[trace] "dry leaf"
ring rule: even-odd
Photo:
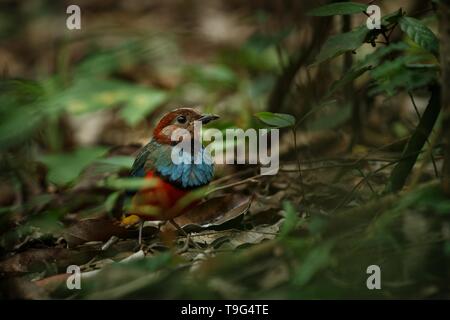
[[[202,203],[184,215],[175,218],[175,222],[188,232],[196,231],[207,228],[214,228],[225,224],[225,223],[234,221],[239,218],[242,218],[243,214],[247,212],[252,201],[252,197],[238,194],[229,194],[212,198],[211,198]]]
[[[34,272],[46,270],[50,264],[54,264],[58,269],[62,270],[67,266],[73,264],[81,265],[85,263],[96,255],[98,252],[97,250],[83,251],[72,250],[63,248],[47,248],[43,249],[30,249],[24,252],[19,253],[1,262],[0,263],[0,273],[21,273]]]
[[[74,246],[91,241],[107,241],[112,235],[122,238],[137,236],[135,230],[130,230],[120,226],[117,222],[107,218],[102,218],[98,219],[87,219],[79,221],[65,230],[64,229],[63,236],[69,246]]]
[[[12,278],[3,280],[0,284],[0,289],[1,293],[0,295],[0,299],[23,299],[27,300],[44,299],[49,299],[47,292],[42,287],[38,286],[34,283],[22,277],[23,278]]]
[[[250,244],[256,244],[260,243],[264,240],[271,240],[275,238],[279,230],[280,226],[284,220],[282,219],[273,225],[265,226],[258,226],[250,230],[236,230],[236,229],[217,232],[204,231],[203,233],[192,235],[193,240],[198,243],[210,245],[216,248],[222,247],[224,245],[232,249],[235,249],[243,245]]]

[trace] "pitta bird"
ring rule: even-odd
[[[189,200],[189,194],[194,190],[209,184],[214,177],[214,164],[210,161],[194,161],[195,157],[205,157],[209,156],[200,142],[198,148],[192,148],[189,153],[183,152],[182,157],[189,157],[188,161],[173,161],[172,152],[183,139],[191,139],[186,141],[192,145],[198,134],[194,132],[194,122],[198,121],[203,125],[220,117],[210,114],[202,114],[192,108],[179,108],[168,113],[163,116],[153,131],[153,136],[148,144],[143,147],[138,154],[132,166],[130,173],[131,177],[138,177],[152,180],[152,186],[127,194],[131,197],[131,204],[129,214],[140,217],[139,236],[139,246],[142,242],[142,228],[145,220],[157,220],[170,221],[179,231],[184,232],[173,219],[189,210],[199,202]],[[174,134],[177,129],[182,129],[189,133],[173,141]]]

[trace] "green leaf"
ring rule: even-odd
[[[133,177],[125,178],[109,177],[104,180],[99,182],[99,187],[103,187],[118,190],[139,190],[154,187],[158,183],[158,179],[154,178],[148,179],[150,178],[139,178]]]
[[[421,21],[411,17],[406,17],[404,16],[399,19],[399,26],[413,41],[426,50],[438,56],[439,47],[438,40],[434,33],[425,25]]]
[[[347,2],[342,2],[338,3],[334,3],[322,6],[314,9],[308,12],[308,15],[313,16],[323,16],[342,15],[346,15],[358,13],[361,13],[367,9],[368,5],[359,3]]]
[[[56,185],[63,186],[73,182],[80,174],[84,168],[106,153],[106,148],[97,147],[93,148],[82,148],[70,153],[52,154],[41,156],[40,161],[44,163],[48,168],[47,179]]]
[[[292,31],[292,27],[288,29],[282,29],[281,31],[274,33],[266,33],[256,32],[247,40],[247,45],[259,51],[262,51],[270,47],[278,45],[285,39],[289,36]]]
[[[188,77],[206,88],[220,88],[224,87],[227,88],[235,86],[238,82],[238,78],[234,71],[228,66],[223,64],[210,64],[208,65],[191,65],[187,67],[185,71]]]
[[[427,55],[411,55],[401,56],[394,60],[390,60],[386,61],[369,72],[375,81],[375,86],[369,90],[369,96],[383,92],[390,96],[396,94],[399,89],[404,89],[408,91],[425,86],[434,81],[437,77],[437,70],[434,68],[418,68],[416,63],[423,60]]]
[[[127,123],[133,126],[140,122],[144,117],[159,106],[164,103],[168,100],[169,96],[166,92],[159,90],[154,89],[150,89],[138,93],[128,100],[128,105],[120,110],[121,115]]]
[[[325,243],[312,249],[308,253],[304,258],[302,265],[296,270],[294,277],[295,284],[302,286],[309,282],[316,274],[325,268],[333,263],[333,259],[331,253],[333,245],[330,243]]]
[[[51,106],[56,106],[60,105],[67,109],[71,114],[82,114],[97,111],[103,109],[121,106],[120,114],[129,125],[135,125],[156,108],[168,100],[169,96],[167,92],[160,90],[137,85],[132,85],[123,81],[108,79],[97,79],[92,77],[78,80],[74,82],[72,86],[54,95],[47,103]]]
[[[428,212],[434,212],[446,215],[450,214],[450,199],[446,197],[439,185],[431,185],[421,189],[415,190],[407,194],[402,198],[399,201],[397,205],[397,210],[403,210],[409,207],[413,207],[417,210],[418,209],[422,209]]]
[[[97,160],[96,162],[98,163],[126,169],[131,169],[134,159],[134,157],[130,156],[113,156],[115,157],[111,157]]]
[[[231,67],[241,68],[243,67],[251,71],[275,71],[279,70],[279,56],[275,47],[273,46],[268,47],[263,50],[253,43],[248,42],[238,49],[240,50],[232,49],[224,49],[220,57],[220,62]]]
[[[376,50],[369,54],[365,55],[365,56],[361,61],[357,62],[357,66],[366,66],[370,65],[374,66],[379,65],[383,58],[392,53],[393,52],[400,52],[408,50],[410,46],[404,42],[396,42],[398,43],[393,43],[388,46],[385,46],[377,47]]]
[[[346,105],[342,106],[338,105],[339,106],[332,106],[325,109],[332,109],[326,112],[322,112],[316,116],[316,118],[308,123],[307,126],[308,130],[314,131],[315,130],[324,130],[333,129],[343,124],[351,118],[352,110],[351,105]]]
[[[281,239],[285,237],[289,234],[296,228],[299,221],[299,218],[297,213],[291,202],[287,201],[283,201],[283,209],[285,213],[285,219],[281,227],[279,235]]]
[[[360,47],[365,41],[366,37],[370,30],[365,26],[361,26],[349,32],[336,35],[329,37],[321,49],[320,52],[315,61],[314,64],[318,64],[333,58],[342,54],[349,51],[353,51]]]
[[[347,84],[353,81],[366,72],[372,68],[371,66],[366,66],[359,68],[355,68],[346,73],[345,74],[342,78],[334,82],[331,86],[328,95],[327,93],[327,97],[329,97],[337,91],[344,87]]]
[[[115,191],[108,195],[108,196],[104,203],[105,208],[107,212],[112,212],[113,209],[121,194],[121,192],[119,191]]]
[[[401,8],[396,11],[386,15],[382,17],[381,22],[382,26],[383,26],[387,27],[396,23],[398,23],[399,19],[404,16],[404,12],[403,12],[402,8]]]
[[[287,127],[291,127],[295,125],[296,120],[294,116],[287,114],[278,113],[266,112],[260,112],[255,114],[256,117],[264,123],[272,127],[282,128]]]
[[[22,144],[27,140],[31,139],[35,136],[35,132],[42,124],[45,116],[48,112],[48,108],[46,104],[41,102],[46,98],[43,89],[39,83],[33,81],[17,80],[0,80],[0,150],[13,146]]]

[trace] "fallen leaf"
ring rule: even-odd
[[[43,288],[48,292],[53,292],[57,290],[62,284],[66,282],[70,274],[64,273],[59,274],[55,275],[42,279],[38,280],[34,282],[38,287]],[[130,255],[126,258],[120,261],[119,263],[124,263],[124,264],[132,262],[137,260],[141,260],[145,258],[145,253],[141,250],[137,252]],[[97,269],[86,271],[81,273],[81,279],[84,280],[91,278],[97,275],[102,268],[97,268]],[[110,259],[106,259],[101,263],[103,267],[114,263],[114,261]]]
[[[286,192],[283,190],[269,196],[265,196],[257,195],[255,199],[252,203],[249,209],[249,214],[254,215],[272,209],[277,209],[279,208],[282,201],[286,196]]]
[[[275,238],[279,231],[280,227],[284,220],[282,219],[273,225],[265,225],[257,226],[250,230],[239,230],[233,229],[220,232],[213,232],[207,231],[197,234],[191,235],[193,241],[197,242],[197,243],[210,245],[216,249],[225,245],[227,248],[234,249],[247,244],[258,244],[265,240],[271,240]]]
[[[122,226],[117,222],[107,218],[101,218],[97,219],[87,219],[81,220],[63,231],[63,237],[67,242],[69,246],[74,246],[91,241],[107,241],[112,235],[122,238],[137,236],[135,230],[130,230]]]
[[[23,278],[12,278],[3,280],[0,284],[0,299],[23,299],[27,300],[40,299],[49,299],[47,292],[43,288],[38,286],[34,283],[22,277]]]
[[[73,250],[62,248],[47,248],[43,249],[31,249],[14,255],[0,262],[0,273],[9,273],[13,274],[20,273],[36,272],[46,270],[50,264],[54,264],[58,270],[62,270],[69,265],[73,264],[80,265],[93,258],[98,252],[98,250]]]
[[[58,274],[35,281],[34,280],[34,284],[41,288],[45,289],[46,291],[51,293],[52,292],[56,290],[61,284],[67,281],[67,278],[72,274],[65,273],[61,273],[63,274]]]
[[[228,223],[232,224],[236,219],[240,219],[248,210],[252,201],[252,197],[238,194],[229,194],[212,198],[211,198],[202,203],[185,214],[174,219],[176,223],[188,232],[198,231],[207,228],[228,227]]]

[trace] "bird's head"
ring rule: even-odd
[[[199,120],[202,124],[206,124],[210,122],[219,118],[217,115],[207,114],[200,114],[197,110],[190,108],[179,108],[164,115],[155,128],[153,134],[154,139],[158,142],[164,144],[172,144],[180,142],[172,141],[172,134],[178,129],[185,129],[190,133],[190,137],[193,138],[194,136],[194,122]]]

